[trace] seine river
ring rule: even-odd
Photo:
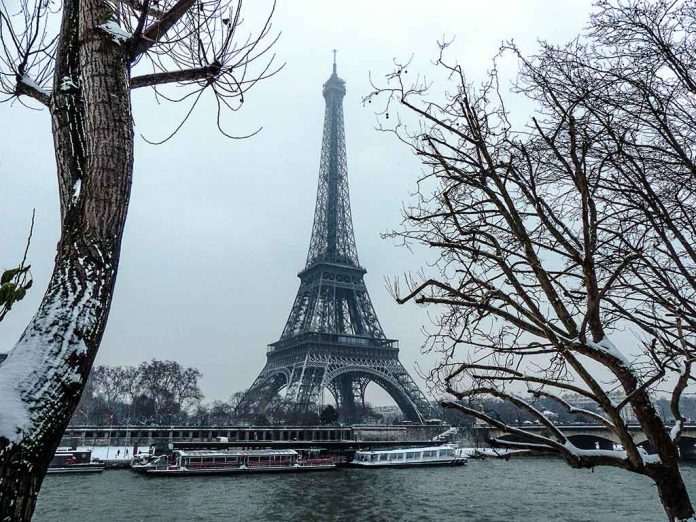
[[[334,520],[399,521],[611,521],[652,522],[666,519],[650,480],[619,470],[601,468],[591,471],[570,469],[562,461],[545,458],[522,458],[507,462],[498,460],[472,461],[462,468],[383,469],[375,470],[349,469],[311,474],[163,478],[144,477],[126,470],[113,470],[94,475],[53,475],[47,477],[39,497],[34,521],[223,521],[330,521]],[[696,500],[696,465],[686,464],[682,469],[692,497]]]

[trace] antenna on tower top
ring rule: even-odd
[[[333,74],[336,74],[336,55],[337,51],[335,48],[333,51]]]

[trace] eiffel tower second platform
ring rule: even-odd
[[[326,105],[317,196],[311,240],[305,268],[299,273],[300,287],[280,340],[268,346],[266,364],[237,407],[237,416],[250,419],[264,413],[271,402],[281,393],[286,406],[297,411],[315,410],[325,388],[332,394],[345,422],[357,421],[358,406],[364,405],[366,387],[371,381],[383,388],[394,400],[408,420],[419,422],[438,415],[399,360],[398,341],[386,338],[373,307],[364,281],[365,269],[359,264],[353,229],[349,197],[342,101],[346,93],[345,82],[337,77],[335,61],[332,75],[322,88]]]

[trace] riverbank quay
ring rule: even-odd
[[[484,448],[495,444],[494,439],[516,441],[515,437],[489,427],[452,428],[445,424],[423,425],[371,425],[272,426],[148,426],[110,425],[102,426],[69,426],[62,440],[61,446],[97,448],[112,446],[134,448],[151,448],[208,449],[212,447],[257,449],[266,448],[289,449],[304,449],[319,448],[339,456],[351,457],[356,449],[384,449],[431,445],[436,441],[457,443],[459,447]],[[566,433],[573,444],[582,449],[616,449],[617,443],[605,427],[597,425],[575,424],[558,426]],[[696,425],[688,424],[680,440],[680,457],[686,461],[696,459]],[[629,426],[635,441],[650,454],[651,450],[639,426]],[[519,425],[523,429],[544,435],[546,427],[536,425]],[[110,459],[104,459],[109,467],[123,466],[110,455]],[[224,442],[226,446],[218,446],[217,442]]]
[[[61,444],[63,446],[85,446],[89,447],[112,446],[126,446],[131,447],[136,444],[140,447],[173,443],[203,443],[221,440],[234,444],[245,443],[252,447],[258,443],[282,444],[286,443],[329,443],[344,444],[354,442],[395,442],[430,441],[449,429],[449,425],[360,425],[344,426],[340,425],[298,426],[167,426],[98,425],[73,426],[66,428]]]

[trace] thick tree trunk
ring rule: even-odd
[[[643,390],[637,393],[633,392],[640,384],[630,372],[619,372],[619,378],[627,394],[634,393],[630,402],[637,418],[651,446],[659,457],[662,464],[654,467],[650,466],[648,474],[656,483],[662,504],[671,521],[694,520],[694,512],[689,495],[685,487],[679,466],[679,453],[677,445],[672,439],[664,423],[658,414],[647,391]]]
[[[679,469],[678,465],[674,466],[662,466],[658,469],[651,472],[650,475],[656,484],[661,502],[668,516],[670,521],[695,521],[693,508]]]
[[[51,110],[61,205],[62,228],[53,275],[38,311],[0,369],[0,392],[4,393],[0,407],[0,521],[29,520],[47,467],[81,395],[103,334],[111,303],[119,259],[121,241],[129,199],[132,175],[133,137],[126,50],[97,28],[115,17],[106,0],[64,0]]]

